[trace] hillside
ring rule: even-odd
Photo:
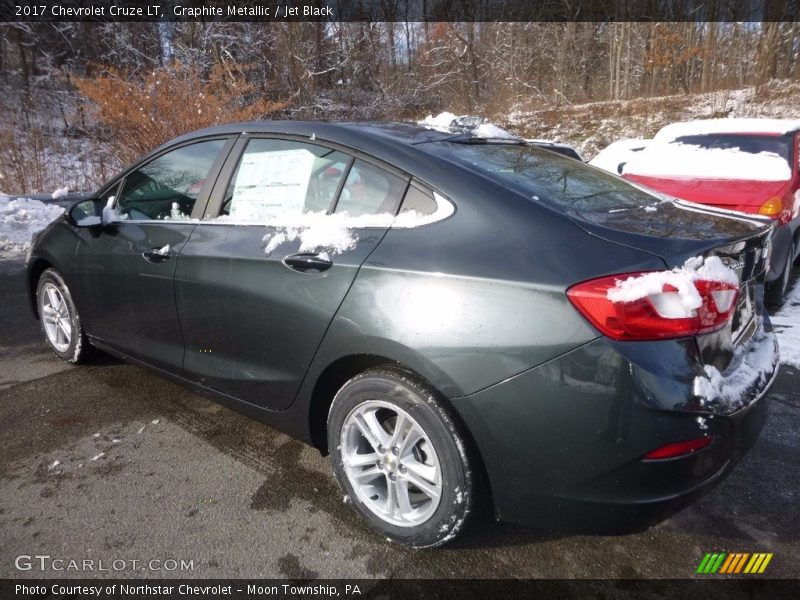
[[[516,110],[504,117],[494,117],[496,121],[527,137],[548,139],[571,144],[580,149],[587,160],[613,141],[624,138],[651,137],[663,126],[676,121],[707,118],[744,117],[800,118],[800,83],[775,80],[760,89],[752,87],[699,94],[684,94],[611,102],[597,102],[530,111]]]

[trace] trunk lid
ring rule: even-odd
[[[718,256],[724,264],[736,272],[740,281],[740,291],[735,312],[729,327],[714,333],[700,336],[696,339],[703,362],[722,371],[729,366],[737,349],[749,343],[758,332],[762,307],[757,285],[763,281],[768,265],[771,233],[775,223],[767,218],[726,211],[679,200],[666,200],[654,206],[604,212],[588,212],[577,215],[576,223],[587,232],[603,239],[657,255],[671,268],[679,267],[694,256]]]
[[[773,221],[767,218],[719,209],[681,200],[664,200],[656,205],[600,212],[596,211],[577,213],[575,223],[589,233],[609,241],[657,255],[671,268],[681,266],[686,260],[695,256],[717,254],[727,264],[736,270],[742,281],[748,281],[764,272],[769,237],[774,226]]]

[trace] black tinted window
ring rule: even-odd
[[[568,210],[605,212],[618,209],[631,208],[658,203],[658,199],[620,178],[549,151],[529,146],[496,144],[471,145],[451,143],[442,143],[443,152],[470,169],[479,171],[534,200],[558,205]]]
[[[406,184],[405,180],[368,163],[356,159],[350,170],[335,210],[336,214],[346,212],[351,216],[374,215],[386,213],[395,214],[398,205]]]
[[[224,145],[226,140],[212,140],[185,146],[158,157],[127,176],[116,205],[116,211],[120,217],[135,220],[170,219],[184,219],[189,218],[205,181],[217,156]]]
[[[791,161],[792,135],[780,136],[733,134],[703,134],[699,135],[682,136],[676,139],[675,142],[699,147],[705,149],[732,149],[747,153],[756,154],[764,152],[776,154],[789,162]]]

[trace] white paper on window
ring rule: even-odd
[[[301,214],[304,210],[306,194],[313,165],[316,158],[314,154],[304,148],[291,150],[244,153],[233,192],[230,216],[237,219],[267,221],[289,214]]]

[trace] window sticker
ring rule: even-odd
[[[305,149],[290,149],[292,150],[245,153],[241,162],[233,193],[230,216],[237,219],[248,220],[257,220],[272,219],[288,214],[301,214],[304,210],[304,205],[312,169],[316,156]]]

